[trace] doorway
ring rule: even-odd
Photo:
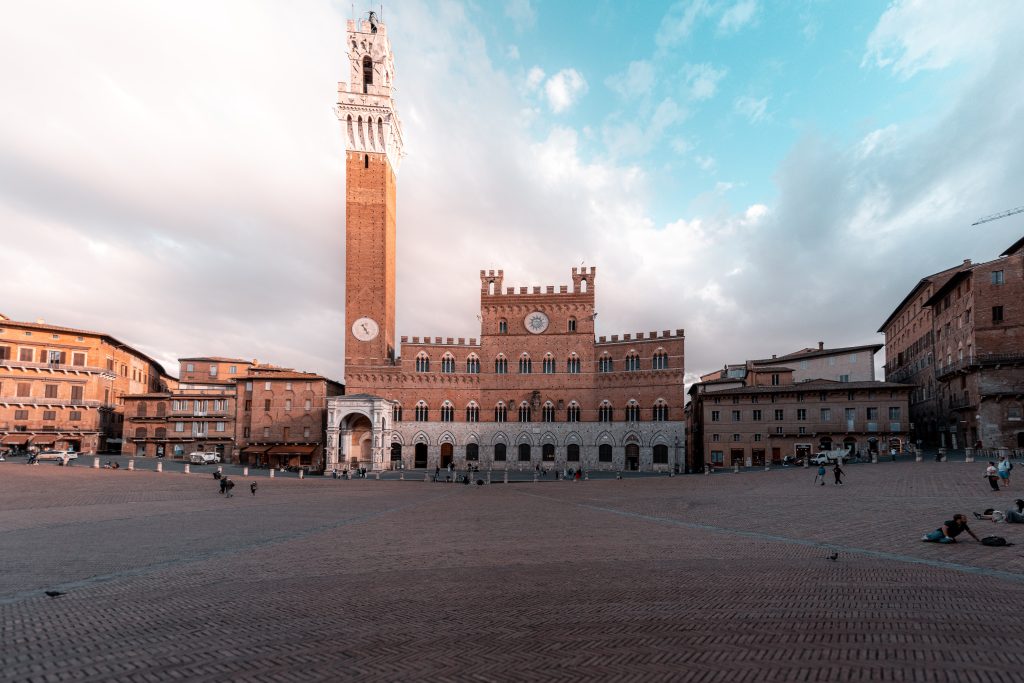
[[[428,459],[428,448],[426,443],[418,443],[415,445],[414,456],[414,468],[426,468]]]
[[[763,466],[765,463],[765,449],[752,449],[752,465],[756,467]]]
[[[453,464],[454,457],[453,456],[453,445],[450,443],[441,444],[440,454],[441,460],[440,465],[442,469],[446,469]]]
[[[772,447],[772,464],[782,464],[782,460],[781,449],[780,447]]]
[[[639,446],[636,444],[627,444],[625,448],[625,453],[626,469],[630,471],[635,471],[639,470]]]
[[[391,447],[391,455],[390,457],[392,469],[401,469],[402,459],[402,446],[398,443],[393,443]]]

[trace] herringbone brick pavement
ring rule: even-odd
[[[1016,626],[1024,591],[1024,527],[975,522],[976,533],[999,533],[1020,544],[998,549],[967,542],[949,546],[919,543],[919,536],[956,512],[1009,505],[1016,494],[987,494],[977,467],[958,463],[899,463],[849,467],[846,487],[812,486],[813,471],[803,469],[658,479],[475,486],[376,481],[262,480],[254,498],[240,479],[234,498],[224,499],[211,478],[12,465],[0,467],[0,679],[15,681],[296,680],[367,680],[1018,681],[1024,660],[1024,638]]]

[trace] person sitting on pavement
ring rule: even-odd
[[[980,542],[978,538],[968,526],[966,516],[960,513],[954,515],[952,520],[945,521],[941,527],[924,535],[921,540],[926,542],[951,543],[956,543],[956,536],[966,531],[975,541]]]
[[[975,519],[988,520],[995,522],[1016,523],[1024,523],[1024,499],[1017,499],[1013,502],[1016,508],[1012,508],[1004,512],[988,508],[982,513],[974,512]]]

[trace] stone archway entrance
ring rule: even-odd
[[[330,397],[327,402],[326,459],[325,466],[328,471],[338,470],[348,467],[357,467],[380,472],[388,466],[390,458],[389,450],[393,440],[389,421],[396,403],[383,398],[364,394]]]
[[[444,469],[453,464],[454,460],[454,449],[452,443],[442,443],[440,449],[440,466]]]
[[[428,455],[428,448],[426,443],[418,443],[415,445],[414,456],[414,468],[424,469],[427,467]]]
[[[402,464],[402,445],[399,443],[393,443],[391,446],[390,460],[391,464],[391,469],[400,469]]]
[[[639,470],[639,445],[634,443],[626,444],[625,451],[625,459],[626,469],[630,471],[635,471]]]

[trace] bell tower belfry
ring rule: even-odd
[[[336,113],[342,125],[346,154],[346,211],[345,372],[392,364],[395,354],[396,176],[403,149],[402,130],[392,94],[395,69],[386,27],[371,11],[367,19],[348,20],[347,25],[347,43],[349,66],[349,81],[339,83]]]

